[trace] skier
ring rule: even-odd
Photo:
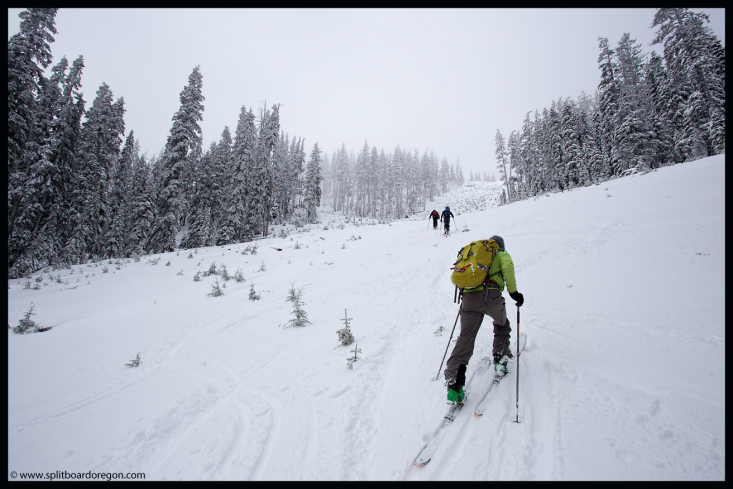
[[[433,210],[429,216],[429,220],[431,218],[433,219],[433,223],[434,229],[437,229],[437,226],[438,220],[440,216],[437,212],[436,210]]]
[[[494,330],[493,351],[494,370],[497,375],[505,375],[508,362],[513,356],[509,348],[511,328],[506,313],[505,300],[502,294],[505,282],[511,298],[516,301],[516,306],[520,307],[524,303],[523,295],[517,291],[513,260],[505,250],[503,237],[491,236],[499,246],[499,250],[493,259],[486,280],[481,286],[469,289],[463,289],[462,302],[459,313],[461,320],[461,331],[445,369],[444,373],[448,390],[447,398],[449,403],[462,403],[465,398],[464,388],[466,368],[473,353],[475,340],[485,314],[493,319]]]
[[[450,217],[456,218],[455,217],[450,210],[450,209],[447,205],[444,211],[443,211],[441,216],[441,220],[444,224],[444,235],[448,235],[450,230]]]

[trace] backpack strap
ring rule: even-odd
[[[454,296],[454,303],[458,302],[460,304],[464,292],[464,288],[458,288],[458,286],[455,287]]]

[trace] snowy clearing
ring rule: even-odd
[[[14,326],[33,305],[33,321],[52,330],[40,334],[8,335],[9,471],[47,473],[58,471],[144,473],[148,480],[725,480],[725,209],[725,157],[721,155],[499,207],[468,203],[486,184],[463,189],[434,203],[437,211],[449,204],[457,218],[447,239],[427,221],[431,208],[398,222],[357,221],[322,213],[322,223],[289,235],[241,244],[148,256],[140,260],[106,261],[9,281],[9,326]],[[412,460],[447,409],[443,381],[435,379],[457,312],[449,268],[462,244],[500,234],[515,263],[518,287],[525,297],[520,326],[529,338],[520,362],[519,424],[515,423],[515,370],[493,391],[485,416],[475,419],[471,396],[429,466],[414,467]],[[283,328],[294,315],[286,297],[291,286],[301,287],[310,326]],[[486,319],[467,373],[492,350],[491,319]],[[347,311],[355,344],[339,347],[337,332]],[[244,282],[200,275],[214,263],[232,275],[240,269]],[[505,291],[514,347],[517,309]],[[355,345],[361,350],[352,370],[346,367]],[[225,295],[208,296],[216,279]],[[136,368],[125,367],[139,352],[142,363]],[[250,283],[262,298],[249,301]],[[256,243],[256,255],[241,253]]]

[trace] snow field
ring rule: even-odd
[[[69,284],[46,280],[40,290],[23,290],[26,279],[9,280],[9,325],[14,326],[34,302],[36,323],[53,328],[44,334],[8,335],[9,468],[16,471],[145,472],[147,480],[721,480],[725,479],[724,155],[473,213],[455,211],[487,199],[485,184],[443,196],[424,212],[390,224],[360,225],[323,213],[323,223],[287,237],[259,240],[256,256],[240,253],[249,243],[199,249],[190,260],[187,251],[152,256],[116,265],[107,263],[49,272]],[[515,264],[519,290],[525,297],[520,328],[529,338],[520,362],[519,425],[515,421],[516,370],[492,392],[487,413],[476,419],[466,405],[429,466],[413,467],[411,461],[446,410],[443,380],[434,380],[457,314],[449,270],[461,245],[496,234],[502,235]],[[213,260],[232,274],[241,267],[245,282],[227,281],[223,297],[208,297],[215,275],[193,282],[195,272],[207,270]],[[294,316],[286,299],[291,284],[301,288],[310,326],[281,328]],[[428,223],[427,212],[448,203],[457,217],[446,239]],[[345,368],[352,346],[339,346],[336,331],[342,328],[345,308],[360,352],[352,371]],[[485,319],[467,374],[492,350],[491,319]],[[505,292],[514,348],[516,308]],[[143,360],[139,368],[124,367],[139,351]],[[247,299],[251,282],[262,300]]]

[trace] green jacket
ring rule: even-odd
[[[496,288],[500,291],[504,291],[504,284],[506,281],[506,286],[509,293],[517,292],[517,288],[513,262],[511,256],[504,251],[498,251],[496,255],[493,259],[489,271],[489,288]],[[473,288],[466,288],[463,293],[483,290],[485,286],[481,286]]]

